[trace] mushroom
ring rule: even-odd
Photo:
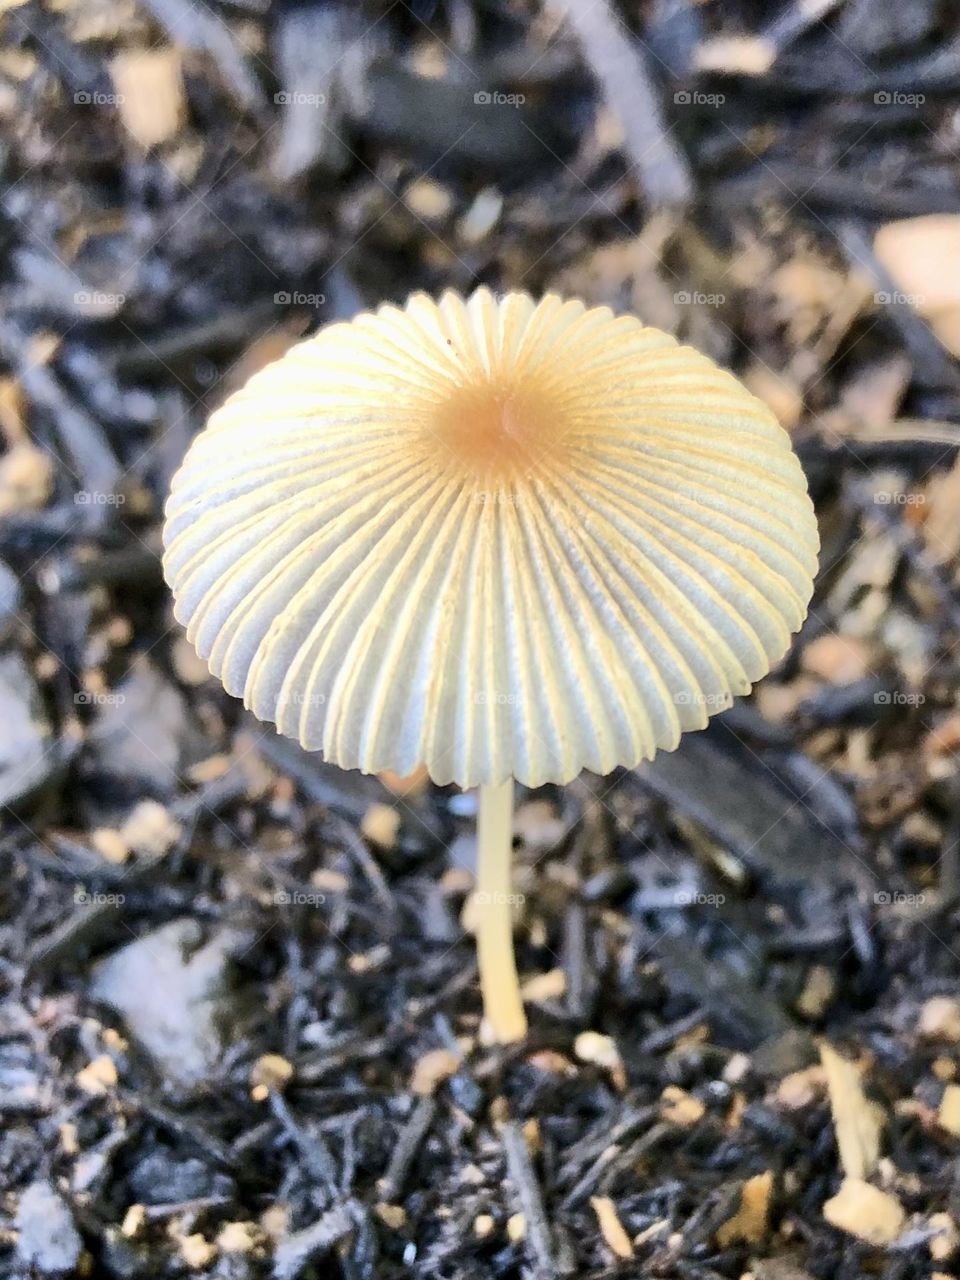
[[[708,358],[634,318],[553,295],[494,294],[481,287],[467,301],[450,291],[436,301],[422,294],[325,328],[258,373],[218,409],[192,444],[173,482],[166,511],[164,564],[178,619],[209,668],[260,718],[343,768],[406,774],[423,765],[435,782],[479,789],[477,946],[485,1014],[497,1040],[520,1039],[526,1027],[513,954],[510,886],[512,785],[564,784],[585,768],[601,774],[651,758],[741,695],[783,655],[807,611],[818,548],[816,522],[799,462],[770,410]]]

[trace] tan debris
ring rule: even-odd
[[[954,1084],[948,1084],[945,1089],[938,1112],[938,1120],[941,1127],[951,1135],[960,1137],[960,1085]]]
[[[950,1214],[944,1212],[931,1215],[928,1225],[935,1233],[930,1239],[928,1246],[932,1260],[936,1262],[943,1262],[953,1257],[960,1247],[960,1231]]]
[[[170,139],[178,132],[185,114],[185,100],[180,53],[173,47],[122,52],[111,61],[109,69],[116,92],[121,120],[129,135],[145,150]]]
[[[115,1064],[112,1058],[106,1054],[102,1054],[93,1060],[75,1076],[76,1082],[86,1093],[96,1096],[103,1095],[117,1084],[118,1076]]]
[[[859,1179],[849,1177],[844,1180],[838,1193],[823,1205],[823,1215],[831,1225],[873,1245],[888,1245],[898,1238],[906,1222],[906,1215],[899,1201],[895,1196]]]
[[[590,1198],[590,1204],[597,1217],[600,1230],[607,1245],[613,1254],[618,1258],[627,1259],[632,1257],[634,1252],[632,1243],[620,1220],[613,1200],[605,1196],[596,1196]]]
[[[884,1122],[883,1112],[876,1104],[869,1101],[863,1092],[861,1072],[857,1065],[839,1054],[824,1041],[820,1047],[821,1063],[825,1072],[841,1164],[848,1179],[863,1180],[875,1171],[880,1156],[880,1143]]]
[[[282,1056],[274,1053],[268,1053],[258,1057],[251,1070],[251,1096],[257,1101],[264,1101],[270,1092],[281,1092],[294,1076],[294,1065]]]
[[[956,1044],[960,1042],[960,1001],[953,998],[939,996],[927,1000],[921,1010],[918,1027],[919,1032],[924,1037]]]
[[[415,1064],[410,1084],[411,1091],[422,1096],[432,1095],[439,1085],[456,1073],[460,1065],[461,1060],[459,1056],[447,1048],[438,1048],[427,1053],[420,1057]]]
[[[716,1233],[717,1244],[723,1249],[736,1242],[756,1244],[763,1240],[768,1230],[769,1211],[774,1185],[774,1175],[771,1169],[748,1179],[743,1185],[740,1205],[736,1214],[721,1225]]]
[[[670,1085],[665,1088],[661,1095],[661,1114],[664,1120],[688,1128],[700,1121],[705,1113],[706,1109],[703,1103],[678,1086]]]
[[[360,830],[365,839],[378,848],[388,850],[395,848],[401,825],[401,815],[394,806],[375,802],[369,806],[360,823]]]

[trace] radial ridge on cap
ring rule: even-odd
[[[322,330],[255,375],[211,416],[176,474],[166,511],[164,566],[179,620],[210,669],[258,716],[343,768],[407,773],[422,763],[437,782],[469,786],[516,777],[527,785],[567,781],[585,767],[604,774],[676,746],[682,731],[702,727],[781,658],[806,614],[819,549],[816,522],[799,461],[771,411],[705,356],[631,317],[572,300],[479,290],[466,300],[449,291],[436,301],[422,294]]]

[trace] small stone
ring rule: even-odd
[[[953,1043],[960,1043],[960,1001],[949,997],[932,997],[926,1001],[921,1010],[918,1028],[920,1034],[927,1038]]]
[[[438,1048],[425,1054],[416,1061],[410,1084],[411,1091],[422,1096],[432,1095],[440,1084],[454,1075],[459,1068],[461,1060],[459,1056],[448,1049]]]
[[[67,1205],[48,1182],[38,1181],[27,1186],[20,1198],[14,1225],[18,1235],[16,1246],[17,1257],[26,1266],[34,1268],[42,1274],[73,1272],[81,1255],[82,1241]]]
[[[906,1215],[899,1201],[895,1196],[859,1179],[847,1177],[843,1182],[838,1193],[823,1205],[823,1214],[829,1224],[870,1244],[878,1246],[888,1245],[898,1238],[906,1222]]]
[[[865,678],[870,674],[869,653],[864,643],[854,638],[841,636],[834,633],[825,633],[809,643],[803,651],[802,660],[803,668],[809,673],[834,684],[845,685]]]
[[[92,1061],[75,1076],[76,1083],[86,1092],[92,1096],[102,1096],[117,1084],[118,1076],[114,1060],[108,1055],[104,1054],[99,1056]]]
[[[826,1077],[822,1067],[816,1066],[805,1070],[791,1073],[783,1079],[778,1087],[776,1096],[779,1104],[790,1110],[799,1110],[811,1105],[822,1097],[826,1089]]]
[[[577,1058],[584,1062],[610,1070],[621,1067],[621,1058],[614,1038],[592,1031],[586,1031],[577,1035],[574,1044],[574,1051]]]
[[[544,852],[557,846],[568,833],[568,826],[556,813],[553,805],[544,800],[531,800],[519,806],[513,818],[513,833],[520,838],[525,847],[534,852]]]
[[[399,1231],[405,1226],[407,1218],[405,1210],[401,1206],[385,1202],[380,1202],[375,1205],[375,1212],[382,1222],[393,1231]]]
[[[419,178],[411,183],[404,193],[404,202],[415,215],[428,221],[445,219],[453,209],[453,198],[449,189],[429,178]]]
[[[954,1136],[960,1137],[960,1085],[954,1084],[948,1084],[944,1091],[938,1114],[939,1124],[944,1130]]]
[[[490,1236],[493,1232],[495,1228],[495,1222],[493,1217],[488,1214],[479,1214],[474,1220],[473,1227],[474,1235],[480,1239],[484,1239]]]

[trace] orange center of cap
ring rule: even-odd
[[[560,445],[559,414],[538,388],[517,388],[507,382],[490,382],[459,387],[453,390],[438,409],[431,425],[431,433],[439,449],[446,452],[451,463],[471,477],[486,483],[506,483],[523,479],[548,461],[555,460]]]

